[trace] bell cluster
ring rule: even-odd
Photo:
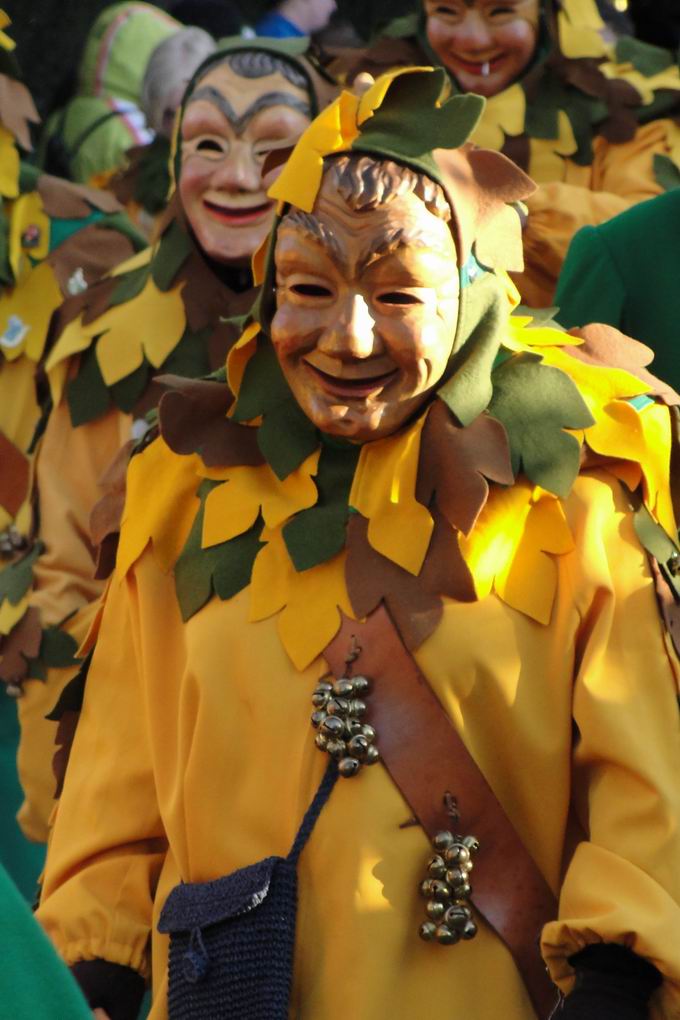
[[[419,933],[424,941],[435,941],[444,945],[452,945],[462,940],[470,940],[478,933],[469,902],[472,890],[468,879],[473,866],[472,856],[480,849],[476,837],[455,835],[448,831],[441,831],[435,837],[432,843],[435,853],[428,862],[426,879],[420,884],[420,893],[427,899],[426,910],[428,920],[421,925]]]
[[[317,747],[337,760],[339,774],[346,779],[356,775],[364,765],[372,765],[381,757],[375,743],[376,733],[373,727],[362,721],[366,711],[366,704],[363,698],[370,690],[370,682],[368,678],[359,675],[351,678],[343,677],[333,682],[323,679],[317,684],[312,699],[314,711],[311,717],[312,725],[318,732],[314,741]]]

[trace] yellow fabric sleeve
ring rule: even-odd
[[[558,277],[570,243],[576,232],[584,226],[602,223],[639,202],[661,193],[663,189],[655,180],[653,162],[655,154],[668,155],[671,151],[668,140],[671,128],[666,121],[656,121],[640,128],[633,139],[627,143],[612,145],[599,136],[594,142],[594,157],[588,186],[583,186],[567,181],[541,183],[538,191],[527,200],[529,215],[524,234],[525,271],[521,274],[513,274],[524,303],[534,307],[546,307],[552,304]]]
[[[146,976],[149,972],[149,940],[155,889],[166,846],[152,771],[152,759],[147,724],[149,709],[139,677],[144,667],[144,640],[138,623],[136,587],[133,580],[113,586],[104,611],[103,625],[86,688],[85,698],[62,795],[56,813],[43,885],[43,903],[37,915],[67,963],[97,958],[132,968]]]
[[[43,625],[57,625],[75,611],[62,628],[79,646],[84,638],[93,614],[93,606],[103,590],[103,582],[94,579],[94,557],[89,531],[89,519],[93,506],[102,495],[98,481],[130,434],[130,418],[115,409],[94,422],[73,428],[67,405],[63,400],[52,413],[37,457],[36,469],[40,516],[40,537],[47,548],[36,564],[31,605],[39,609]],[[54,707],[75,670],[71,668],[49,668],[46,681],[28,681],[18,703],[21,732],[16,763],[25,798],[17,819],[28,839],[46,841],[55,788],[52,768],[56,723],[45,718]]]
[[[560,896],[559,919],[545,927],[541,946],[552,977],[566,993],[571,989],[573,975],[566,958],[588,944],[601,941],[623,944],[652,962],[667,979],[653,1001],[653,1018],[680,1017],[680,970],[676,962],[680,941],[680,728],[674,678],[645,558],[634,535],[633,522],[621,495],[603,487],[595,477],[580,480],[579,497],[591,503],[592,511],[582,527],[574,519],[577,546],[587,551],[588,587],[575,583],[574,593],[590,591],[589,602],[578,606],[582,622],[577,642],[573,713],[576,728],[572,796],[584,835],[567,868]]]

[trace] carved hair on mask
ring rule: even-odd
[[[312,105],[306,76],[289,61],[272,53],[254,49],[235,51],[208,65],[186,99],[181,128],[181,166],[178,187],[184,210],[200,246],[212,258],[226,263],[246,264],[271,227],[276,204],[267,197],[262,165],[268,152],[286,142],[294,143],[308,125],[312,115]]]
[[[327,433],[357,440],[375,439],[392,433],[412,417],[444,375],[451,351],[457,323],[459,280],[450,206],[442,188],[428,176],[391,161],[358,154],[328,158],[321,188],[311,214],[294,208],[283,218],[278,231],[275,255],[278,305],[271,324],[271,336],[282,370],[299,405],[314,424]]]

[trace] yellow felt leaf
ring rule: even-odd
[[[338,631],[341,621],[339,609],[349,616],[353,616],[345,584],[345,563],[346,553],[343,551],[328,562],[296,574],[290,588],[288,602],[278,617],[278,632],[284,647],[297,670],[303,670],[320,655]]]
[[[515,137],[523,134],[525,129],[526,105],[526,94],[518,83],[487,100],[482,116],[471,137],[471,141],[480,146],[498,151],[502,149],[506,136]]]
[[[7,51],[14,51],[16,44],[4,31],[0,31],[0,46]],[[11,20],[4,10],[0,9],[0,29],[3,29],[12,24]]]
[[[119,265],[114,268],[106,275],[115,277],[119,276],[146,265],[150,262],[153,252],[153,248],[147,248],[135,254]]]
[[[41,358],[52,313],[64,299],[49,263],[42,263],[30,271],[18,286],[5,291],[0,296],[0,349],[9,362],[23,353],[35,363]]]
[[[572,156],[578,148],[569,117],[565,111],[558,110],[558,131],[556,139],[543,139],[529,138],[530,151],[529,168],[529,175],[539,183],[547,183],[564,179],[564,156]]]
[[[7,199],[15,199],[19,194],[20,157],[13,136],[7,129],[0,125],[0,195]]]
[[[247,364],[257,348],[256,338],[261,329],[259,323],[253,321],[246,328],[239,339],[230,350],[227,359],[227,380],[231,392],[238,396],[243,376]]]
[[[607,51],[603,35],[605,27],[594,0],[569,0],[558,16],[558,26],[561,52],[568,58],[598,58],[606,55]]]
[[[283,481],[279,480],[267,463],[256,467],[242,466],[233,467],[229,473],[228,481],[212,490],[206,498],[202,542],[204,548],[225,542],[247,531],[255,522],[260,511],[268,528],[275,528],[299,511],[315,505],[318,499],[318,492],[311,475],[316,472],[320,451],[316,451]]]
[[[199,500],[196,494],[199,480],[195,471],[199,460],[198,455],[180,456],[175,454],[158,438],[141,453],[133,457],[128,468],[126,498],[116,569],[118,576],[123,577],[142,553],[150,540],[160,568],[167,572],[174,566],[185,544],[199,508]]]
[[[186,327],[186,317],[180,285],[167,292],[160,293],[150,274],[141,293],[131,300],[109,308],[97,321],[97,332],[103,334],[97,345],[97,360],[105,383],[108,387],[127,377],[142,364],[144,351],[153,367],[160,367],[179,342]]]
[[[349,503],[368,520],[368,541],[378,552],[414,575],[419,574],[426,555],[434,525],[429,510],[417,501],[415,496],[421,435],[426,416],[424,414],[415,425],[398,434],[363,446],[355,473]]]
[[[508,323],[508,331],[503,341],[503,346],[514,351],[530,351],[532,347],[563,346],[580,346],[584,340],[572,336],[553,327],[545,326],[530,327],[534,319],[529,316],[511,316]]]
[[[643,105],[651,104],[660,90],[666,89],[677,91],[680,87],[680,74],[676,65],[672,65],[657,74],[646,76],[639,71],[630,63],[621,64],[612,62],[601,64],[600,69],[607,78],[624,81],[631,85],[640,95]]]
[[[510,488],[494,487],[471,533],[467,536],[460,535],[460,549],[473,577],[476,592],[480,599],[488,596],[493,589],[495,577],[511,560],[519,544],[527,515],[531,507],[532,486],[521,478]]]
[[[29,192],[22,195],[13,203],[10,221],[9,242],[10,260],[15,280],[19,280],[22,266],[26,261],[27,254],[37,262],[43,261],[49,253],[50,235],[50,221],[44,210],[41,198],[38,192]],[[35,228],[38,243],[33,247],[24,251],[23,240],[23,235],[28,228]]]
[[[600,409],[614,400],[647,394],[650,389],[649,385],[625,370],[611,367],[591,365],[572,356],[556,347],[540,349],[544,363],[561,369],[574,381],[581,395],[596,419]]]
[[[61,399],[68,372],[68,361],[71,356],[88,349],[95,334],[95,324],[82,325],[82,315],[69,322],[60,335],[55,345],[50,352],[45,363],[45,369],[49,382],[53,405],[57,406]]]
[[[8,599],[4,599],[0,604],[0,635],[8,635],[24,615],[29,607],[29,596],[27,595],[19,601],[18,605],[13,605]]]
[[[257,248],[252,256],[251,265],[254,286],[260,286],[264,282],[267,254],[270,242],[270,237],[266,236]]]
[[[272,532],[264,528],[260,539],[267,544],[258,552],[251,575],[249,621],[254,622],[264,619],[278,612],[286,605],[290,586],[295,574],[294,568],[289,556],[280,530]]]

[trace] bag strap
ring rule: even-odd
[[[290,863],[296,865],[322,810],[326,803],[334,787],[339,775],[336,761],[331,758],[316,794],[306,812],[287,858]]]
[[[540,956],[538,940],[543,925],[557,915],[557,900],[507,815],[406,646],[382,603],[362,624],[345,617],[340,630],[323,654],[336,678],[342,676],[351,660],[353,673],[370,677],[374,687],[367,700],[369,718],[377,733],[376,743],[385,767],[429,838],[451,827],[450,802],[453,794],[463,827],[480,841],[479,859],[474,871],[472,903],[510,949],[539,1017],[549,1017],[559,997]]]

